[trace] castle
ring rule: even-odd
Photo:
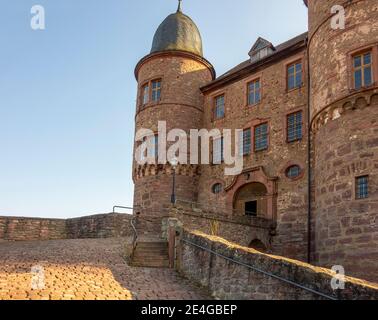
[[[206,228],[209,222],[219,220],[221,236],[246,246],[327,267],[342,265],[348,274],[377,282],[378,249],[378,86],[378,3],[374,0],[305,0],[309,17],[309,31],[277,46],[262,38],[257,39],[249,54],[249,58],[218,78],[213,67],[203,56],[201,35],[194,22],[178,8],[177,12],[168,16],[155,33],[151,52],[139,61],[134,72],[139,85],[135,123],[137,130],[146,127],[157,134],[150,138],[157,142],[158,121],[166,121],[167,129],[179,128],[188,133],[192,129],[243,129],[243,144],[241,149],[244,165],[242,173],[235,176],[225,176],[222,158],[224,143],[221,136],[212,140],[213,159],[221,161],[208,165],[179,164],[175,169],[169,164],[139,164],[134,160],[133,177],[135,185],[134,206],[139,209],[139,232],[159,235],[163,219],[172,214],[171,196],[174,172],[176,204],[187,203],[186,209],[175,210],[189,227]],[[345,28],[333,28],[331,22],[334,15],[330,9],[335,5],[341,5],[345,11]]]

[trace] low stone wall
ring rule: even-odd
[[[132,235],[132,229],[130,223],[132,216],[123,214],[104,214],[64,220],[65,219],[59,219],[30,218],[24,217],[0,217],[0,240],[20,241],[43,240],[70,239],[83,238],[97,238],[126,237]]]
[[[177,265],[179,272],[191,280],[207,288],[212,292],[214,297],[221,299],[270,300],[308,300],[329,299],[295,286],[282,280],[290,281],[333,298],[344,300],[370,299],[378,300],[378,285],[353,278],[346,277],[345,289],[335,291],[330,287],[334,275],[331,270],[317,267],[291,259],[264,254],[252,249],[246,248],[227,241],[221,238],[209,236],[199,232],[190,232],[183,229],[178,252],[178,260]],[[272,273],[275,277],[263,273]],[[239,263],[234,262],[228,259],[238,261]],[[252,268],[245,267],[250,265]]]
[[[62,219],[51,219],[33,218],[11,217],[0,217],[0,239],[7,240],[19,241],[26,240],[41,240],[58,239],[62,239],[66,238],[66,221]]]
[[[217,235],[227,240],[238,243],[244,246],[249,246],[251,242],[256,239],[260,240],[268,250],[270,249],[271,237],[275,228],[271,221],[257,217],[239,216],[227,217],[210,212],[206,212],[199,209],[194,209],[190,207],[182,206],[171,207],[170,216],[176,218],[181,221],[187,230],[196,230],[208,234],[212,234],[211,227],[214,222],[219,224],[218,225]],[[163,224],[163,238],[164,234],[164,221]]]

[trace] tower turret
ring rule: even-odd
[[[378,11],[377,1],[372,0],[347,1],[343,0],[306,0],[309,12],[309,37],[308,44],[311,82],[310,91],[310,113],[313,147],[313,169],[315,204],[313,215],[314,229],[314,250],[316,261],[323,266],[343,265],[347,275],[353,275],[376,280],[378,237],[376,220],[378,211],[378,167],[377,163],[378,149]]]
[[[135,73],[138,83],[138,96],[135,122],[137,131],[142,128],[150,130],[158,135],[158,122],[165,122],[167,133],[172,129],[180,129],[189,134],[190,129],[201,128],[203,119],[203,98],[199,88],[215,78],[215,72],[211,64],[202,56],[202,42],[200,33],[192,19],[183,13],[179,1],[179,7],[177,11],[166,18],[158,28],[154,36],[151,53],[142,59],[136,66]],[[141,165],[134,160],[133,177],[135,186],[134,197],[134,206],[141,206],[139,232],[160,234],[162,218],[167,215],[171,200],[172,186],[172,167],[168,162],[164,163],[148,164]],[[198,169],[197,165],[179,164],[176,170],[176,193],[178,200],[197,201]]]

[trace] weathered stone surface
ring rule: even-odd
[[[14,300],[18,299],[27,300],[129,300],[133,299],[144,300],[185,300],[210,299],[206,291],[192,285],[171,269],[161,269],[133,268],[127,265],[123,258],[125,245],[132,239],[122,238],[103,239],[58,240],[48,241],[18,242],[0,242],[0,300]],[[44,271],[44,288],[32,290],[31,285],[33,275],[30,269],[34,266],[42,266]]]
[[[17,241],[40,240],[69,239],[86,238],[103,238],[131,236],[133,234],[130,223],[132,216],[124,214],[102,214],[100,215],[90,216],[72,219],[52,219],[17,217],[0,217],[0,239]]]
[[[326,299],[328,298],[303,289],[285,281],[295,282],[301,286],[318,292],[335,299],[348,300],[362,300],[369,299],[374,300],[378,299],[378,285],[357,279],[345,277],[345,290],[334,291],[331,286],[331,281],[334,275],[331,270],[314,266],[298,261],[278,256],[269,255],[226,241],[222,238],[214,237],[198,232],[189,232],[183,229],[180,245],[180,271],[183,275],[209,289],[215,298],[226,299],[280,300],[309,300]],[[278,279],[268,275],[263,272],[282,278]],[[246,265],[253,267],[248,269]]]

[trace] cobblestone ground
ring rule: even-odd
[[[180,300],[209,299],[206,293],[179,276],[174,270],[164,269],[133,268],[128,266],[122,257],[125,239],[85,239],[81,240],[68,240],[25,242],[0,242],[0,300],[9,299],[45,300],[49,299],[56,300],[97,300],[126,300],[135,299],[148,300],[152,299],[167,300],[176,299]],[[42,282],[44,278],[44,288]]]

